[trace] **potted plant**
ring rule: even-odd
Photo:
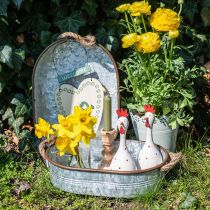
[[[197,67],[189,68],[186,67],[184,58],[180,55],[181,47],[176,44],[176,40],[179,36],[179,29],[181,21],[180,13],[181,13],[183,1],[179,1],[180,8],[178,13],[168,8],[158,8],[152,13],[151,5],[146,1],[142,1],[129,4],[124,4],[117,7],[116,10],[124,15],[124,18],[121,22],[127,31],[122,38],[122,48],[129,48],[127,59],[126,57],[120,65],[120,69],[124,71],[127,76],[124,81],[124,85],[121,89],[130,93],[131,97],[126,98],[126,102],[131,114],[135,132],[137,136],[140,140],[144,140],[146,135],[146,131],[143,120],[144,110],[143,108],[145,104],[150,104],[154,106],[157,111],[157,117],[154,124],[153,135],[156,143],[172,151],[176,150],[175,149],[178,127],[181,126],[189,126],[193,118],[192,113],[195,100],[195,93],[193,87],[193,79],[202,73]]]

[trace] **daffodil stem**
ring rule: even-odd
[[[142,20],[145,32],[147,32],[147,30],[145,22],[143,15],[141,15]]]
[[[85,166],[82,160],[81,154],[80,153],[78,148],[77,151],[77,155],[75,156],[77,163],[80,168],[85,168]]]
[[[128,17],[126,11],[125,14],[125,19],[130,33],[132,33],[132,32],[129,21],[128,22]]]

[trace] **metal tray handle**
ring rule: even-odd
[[[74,39],[80,43],[81,44],[87,47],[89,47],[93,46],[96,42],[95,36],[89,35],[83,37],[75,33],[71,32],[65,32],[61,34],[58,37],[58,39],[69,38]]]

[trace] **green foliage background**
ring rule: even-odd
[[[32,88],[32,71],[34,63],[42,50],[57,38],[60,33],[70,31],[78,33],[82,35],[92,34],[96,36],[98,42],[102,44],[111,51],[117,61],[121,60],[125,52],[119,47],[120,34],[122,33],[121,28],[118,23],[119,21],[119,15],[114,9],[117,5],[129,1],[118,0],[114,1],[96,0],[19,0],[1,0],[0,3],[0,133],[6,128],[11,128],[19,136],[28,138],[28,133],[24,129],[20,129],[23,124],[32,120],[32,98],[31,94]],[[183,54],[189,66],[199,65],[203,65],[205,61],[210,59],[210,0],[185,0],[183,16],[183,25],[181,29],[182,34],[179,40],[179,44],[183,45]],[[210,123],[210,112],[207,106],[197,103],[195,111],[195,123],[201,127],[207,128]],[[164,6],[176,9],[177,5],[177,0],[164,0],[161,2],[157,0],[149,0],[154,7]],[[205,92],[209,95],[209,89],[198,79],[195,88],[201,100]],[[191,47],[186,48],[187,45]]]

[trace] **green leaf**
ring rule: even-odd
[[[195,197],[190,194],[188,194],[185,200],[180,206],[180,208],[185,209],[189,209],[189,208],[194,206],[197,200]]]
[[[21,94],[16,94],[14,98],[12,99],[11,104],[16,105],[15,112],[15,117],[21,117],[25,115],[25,114],[29,112],[29,110],[27,106],[24,102],[25,102],[25,99],[23,95]]]
[[[83,2],[82,9],[85,10],[88,14],[88,15],[92,16],[96,16],[96,10],[98,6],[96,2],[94,1],[96,0],[86,0]]]
[[[169,125],[170,125],[172,129],[176,129],[177,125],[177,121],[175,120],[169,123]]]
[[[41,45],[43,47],[44,47],[48,46],[51,42],[51,32],[47,31],[41,31],[40,39]]]
[[[56,4],[58,7],[60,4],[60,0],[52,0],[52,2]]]
[[[25,115],[28,111],[28,109],[26,105],[21,103],[21,104],[18,105],[15,110],[15,116],[20,117]]]
[[[13,61],[13,68],[17,70],[21,70],[23,62],[25,58],[25,51],[21,49],[15,49],[13,52],[13,57],[12,55]]]
[[[163,115],[167,115],[171,110],[168,106],[164,106],[162,112],[163,110]]]
[[[14,118],[14,116],[11,108],[9,108],[11,107],[7,108],[6,112],[2,115],[2,120],[5,120],[10,118]]]
[[[18,9],[19,10],[23,1],[24,0],[12,0],[14,4],[15,4]]]
[[[0,15],[5,16],[7,16],[7,9],[9,2],[8,0],[2,0],[0,4]]]
[[[57,17],[55,21],[54,20],[54,24],[60,28],[61,32],[73,32],[78,33],[79,28],[85,25],[85,21],[86,22],[82,16],[81,18],[80,12],[79,14],[76,10],[75,12],[73,12],[70,16],[64,17],[63,16]]]
[[[20,117],[16,119],[11,122],[10,120],[8,121],[10,126],[12,127],[17,135],[20,133],[20,127],[24,122],[24,118],[22,117]]]
[[[12,47],[11,47],[7,45],[3,45],[5,46],[0,46],[0,62],[7,64],[9,67],[13,68],[12,61]]]
[[[16,31],[19,32],[32,31],[41,32],[43,30],[48,30],[50,28],[51,24],[45,21],[46,17],[42,14],[38,13],[39,14],[35,13],[33,14],[29,14],[31,15],[26,16],[22,22],[21,27]]]
[[[184,120],[183,120],[179,118],[177,118],[177,121],[179,125],[184,126],[185,125]]]
[[[3,89],[5,86],[6,85],[4,81],[0,81],[0,94],[3,90]]]
[[[206,8],[202,8],[201,13],[201,17],[203,21],[205,27],[210,26],[210,8],[204,7]]]

